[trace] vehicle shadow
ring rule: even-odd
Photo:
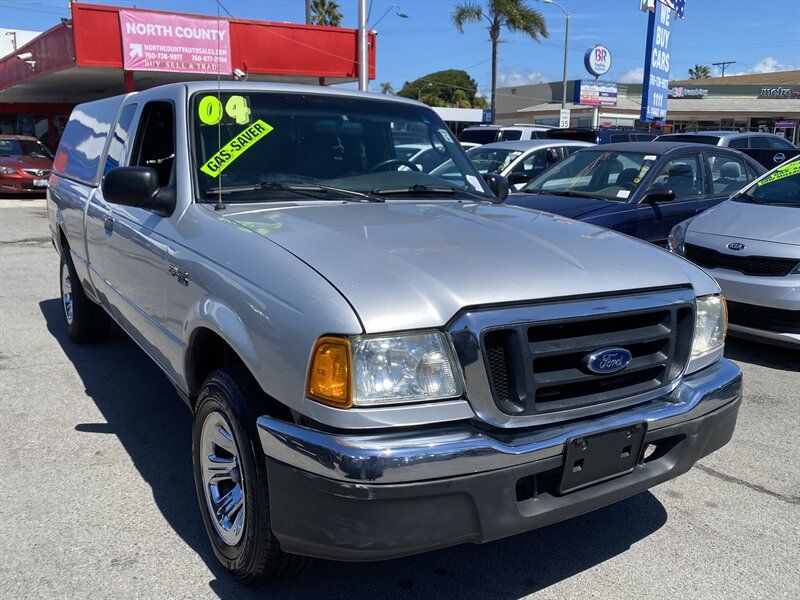
[[[800,371],[800,350],[782,346],[763,343],[756,341],[729,335],[725,341],[725,357],[733,360],[786,371]]]
[[[518,598],[548,587],[627,551],[631,546],[661,528],[667,522],[667,511],[649,491],[592,513],[533,532],[479,546],[466,545],[407,558],[374,563],[341,563],[317,560],[301,576],[263,588],[248,588],[235,581],[219,566],[207,542],[195,496],[191,458],[191,416],[168,381],[147,356],[118,328],[106,343],[82,346],[71,343],[65,332],[59,298],[40,302],[40,308],[52,337],[56,339],[80,376],[86,391],[101,412],[106,423],[76,425],[78,431],[116,435],[144,480],[150,485],[156,505],[175,532],[205,561],[214,577],[209,586],[221,598],[321,598],[380,597],[384,600],[395,598]]]

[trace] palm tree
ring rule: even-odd
[[[709,67],[707,66],[696,64],[694,68],[689,68],[688,73],[691,79],[700,79],[709,78],[711,75]]]
[[[471,108],[471,104],[469,98],[467,94],[463,89],[457,89],[452,92],[451,100],[455,108]]]
[[[312,24],[325,26],[338,27],[342,20],[343,16],[339,9],[339,4],[334,0],[311,0],[311,10],[312,14],[311,21]]]
[[[305,0],[305,23],[307,24],[311,24],[311,0]]]
[[[466,0],[462,3],[457,4],[451,16],[452,20],[459,32],[463,33],[464,25],[468,23],[480,23],[485,19],[488,24],[487,28],[492,48],[492,68],[491,105],[493,112],[496,108],[497,58],[497,51],[502,28],[505,27],[508,31],[524,33],[535,41],[539,41],[540,37],[549,37],[544,18],[540,12],[530,7],[525,0],[487,0],[487,6],[485,10],[481,5],[471,0]]]
[[[382,82],[384,83],[380,83],[380,90],[382,94],[395,94],[395,91],[391,83],[392,82]]]

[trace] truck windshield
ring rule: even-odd
[[[201,200],[211,200],[217,190],[226,191],[226,201],[279,198],[283,195],[297,196],[297,184],[326,186],[326,197],[336,196],[336,191],[380,194],[380,190],[414,188],[417,197],[447,198],[440,191],[428,194],[424,189],[449,188],[454,196],[479,194],[491,199],[491,193],[455,138],[436,114],[428,108],[394,101],[331,95],[244,91],[217,94],[213,92],[198,93],[192,99],[194,162]],[[455,168],[440,176],[430,174],[431,170],[443,162],[451,162]]]
[[[734,196],[734,200],[777,206],[788,206],[800,208],[800,159],[796,159],[779,167],[756,182],[739,194]]]
[[[625,202],[635,193],[646,174],[658,159],[656,155],[633,152],[624,152],[589,150],[581,150],[557,164],[523,188],[522,192],[535,193],[549,193],[557,195],[582,195],[616,201]]]
[[[0,139],[0,156],[26,156],[44,158],[52,158],[52,154],[41,142],[32,140],[18,140]]]

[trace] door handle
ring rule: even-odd
[[[105,231],[110,233],[113,232],[114,219],[110,216],[106,216],[104,219],[104,227]]]
[[[784,161],[786,157],[784,153],[780,152],[778,153],[777,153],[773,156],[773,160],[775,163],[779,163]]]

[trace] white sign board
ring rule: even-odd
[[[568,128],[570,125],[570,109],[561,109],[559,116],[559,128]]]

